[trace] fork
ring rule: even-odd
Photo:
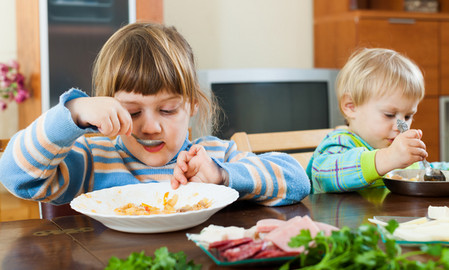
[[[428,161],[425,158],[422,162],[425,168],[424,181],[446,181],[445,175],[440,170],[432,168]],[[408,126],[406,122],[400,119],[397,119],[397,126],[398,130],[402,133],[408,130]]]

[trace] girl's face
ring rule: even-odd
[[[345,112],[349,122],[349,128],[354,132],[361,137],[370,145],[376,149],[384,148],[390,146],[393,141],[400,132],[397,128],[397,119],[405,120],[409,127],[411,126],[413,116],[416,112],[419,101],[404,97],[398,90],[396,93],[390,96],[386,96],[377,98],[373,98],[364,104],[359,106],[355,106],[351,109],[347,109]]]
[[[141,139],[152,140],[159,140],[163,143],[150,147],[141,145],[132,136],[122,136],[123,142],[130,152],[138,159],[149,166],[158,167],[165,165],[178,153],[185,140],[188,131],[189,121],[192,114],[189,102],[184,102],[181,96],[173,94],[163,91],[155,95],[145,95],[133,93],[129,93],[122,91],[118,91],[114,96],[131,115],[133,122],[133,133]]]

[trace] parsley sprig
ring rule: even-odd
[[[426,269],[449,269],[449,248],[444,248],[438,244],[429,244],[421,245],[419,250],[403,253],[400,246],[395,240],[390,237],[385,237],[384,245],[383,249],[379,246],[379,242],[381,235],[377,227],[370,224],[363,224],[357,230],[352,230],[348,227],[343,227],[341,230],[332,232],[332,236],[325,236],[323,232],[318,233],[315,238],[312,238],[309,230],[301,230],[300,234],[292,238],[289,244],[292,247],[297,247],[304,246],[305,250],[293,260],[286,263],[279,269],[284,270],[288,269],[299,261],[300,270],[321,270],[346,269],[350,270],[357,269],[411,269],[415,270]],[[411,260],[410,257],[425,254],[432,256],[432,260],[425,262]],[[394,220],[390,220],[385,229],[392,234],[399,224]]]
[[[105,270],[172,270],[201,270],[201,265],[199,264],[195,265],[193,261],[187,262],[186,255],[182,251],[177,253],[173,253],[168,251],[167,247],[161,247],[155,251],[154,256],[146,256],[142,250],[140,253],[136,252],[131,253],[127,259],[120,259],[114,256],[109,259],[108,265]]]

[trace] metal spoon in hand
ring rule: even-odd
[[[445,175],[439,170],[437,169],[432,168],[430,164],[429,163],[425,158],[422,162],[425,168],[424,181],[446,181]],[[408,130],[408,126],[406,122],[402,120],[398,119],[397,120],[397,126],[398,130],[402,133]]]
[[[149,146],[150,147],[158,145],[164,142],[160,140],[148,140],[140,139],[139,137],[132,133],[131,135],[137,140],[137,142],[145,146]]]

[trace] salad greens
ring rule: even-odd
[[[299,255],[293,260],[286,263],[279,269],[283,270],[290,269],[291,266],[299,261],[300,269],[316,270],[347,269],[414,269],[418,270],[423,269],[449,269],[449,248],[444,248],[438,244],[431,244],[421,245],[419,250],[403,253],[400,245],[395,240],[388,237],[385,237],[384,248],[379,247],[380,233],[376,226],[369,224],[365,224],[353,231],[347,227],[343,227],[341,230],[332,232],[332,236],[325,236],[323,232],[318,233],[316,237],[312,238],[309,230],[301,230],[300,234],[291,238],[289,245],[292,247],[297,247],[304,246],[305,251]],[[426,263],[409,259],[412,256],[424,255],[426,254],[432,256],[434,260],[428,260]],[[396,220],[390,220],[385,229],[392,234],[399,225]]]
[[[121,260],[115,256],[111,257],[105,270],[165,270],[198,270],[202,268],[200,264],[195,265],[193,261],[187,262],[186,255],[182,251],[177,253],[173,253],[168,251],[167,247],[161,247],[154,252],[154,256],[146,256],[142,250],[140,253],[135,252],[131,253],[129,257],[126,259]]]

